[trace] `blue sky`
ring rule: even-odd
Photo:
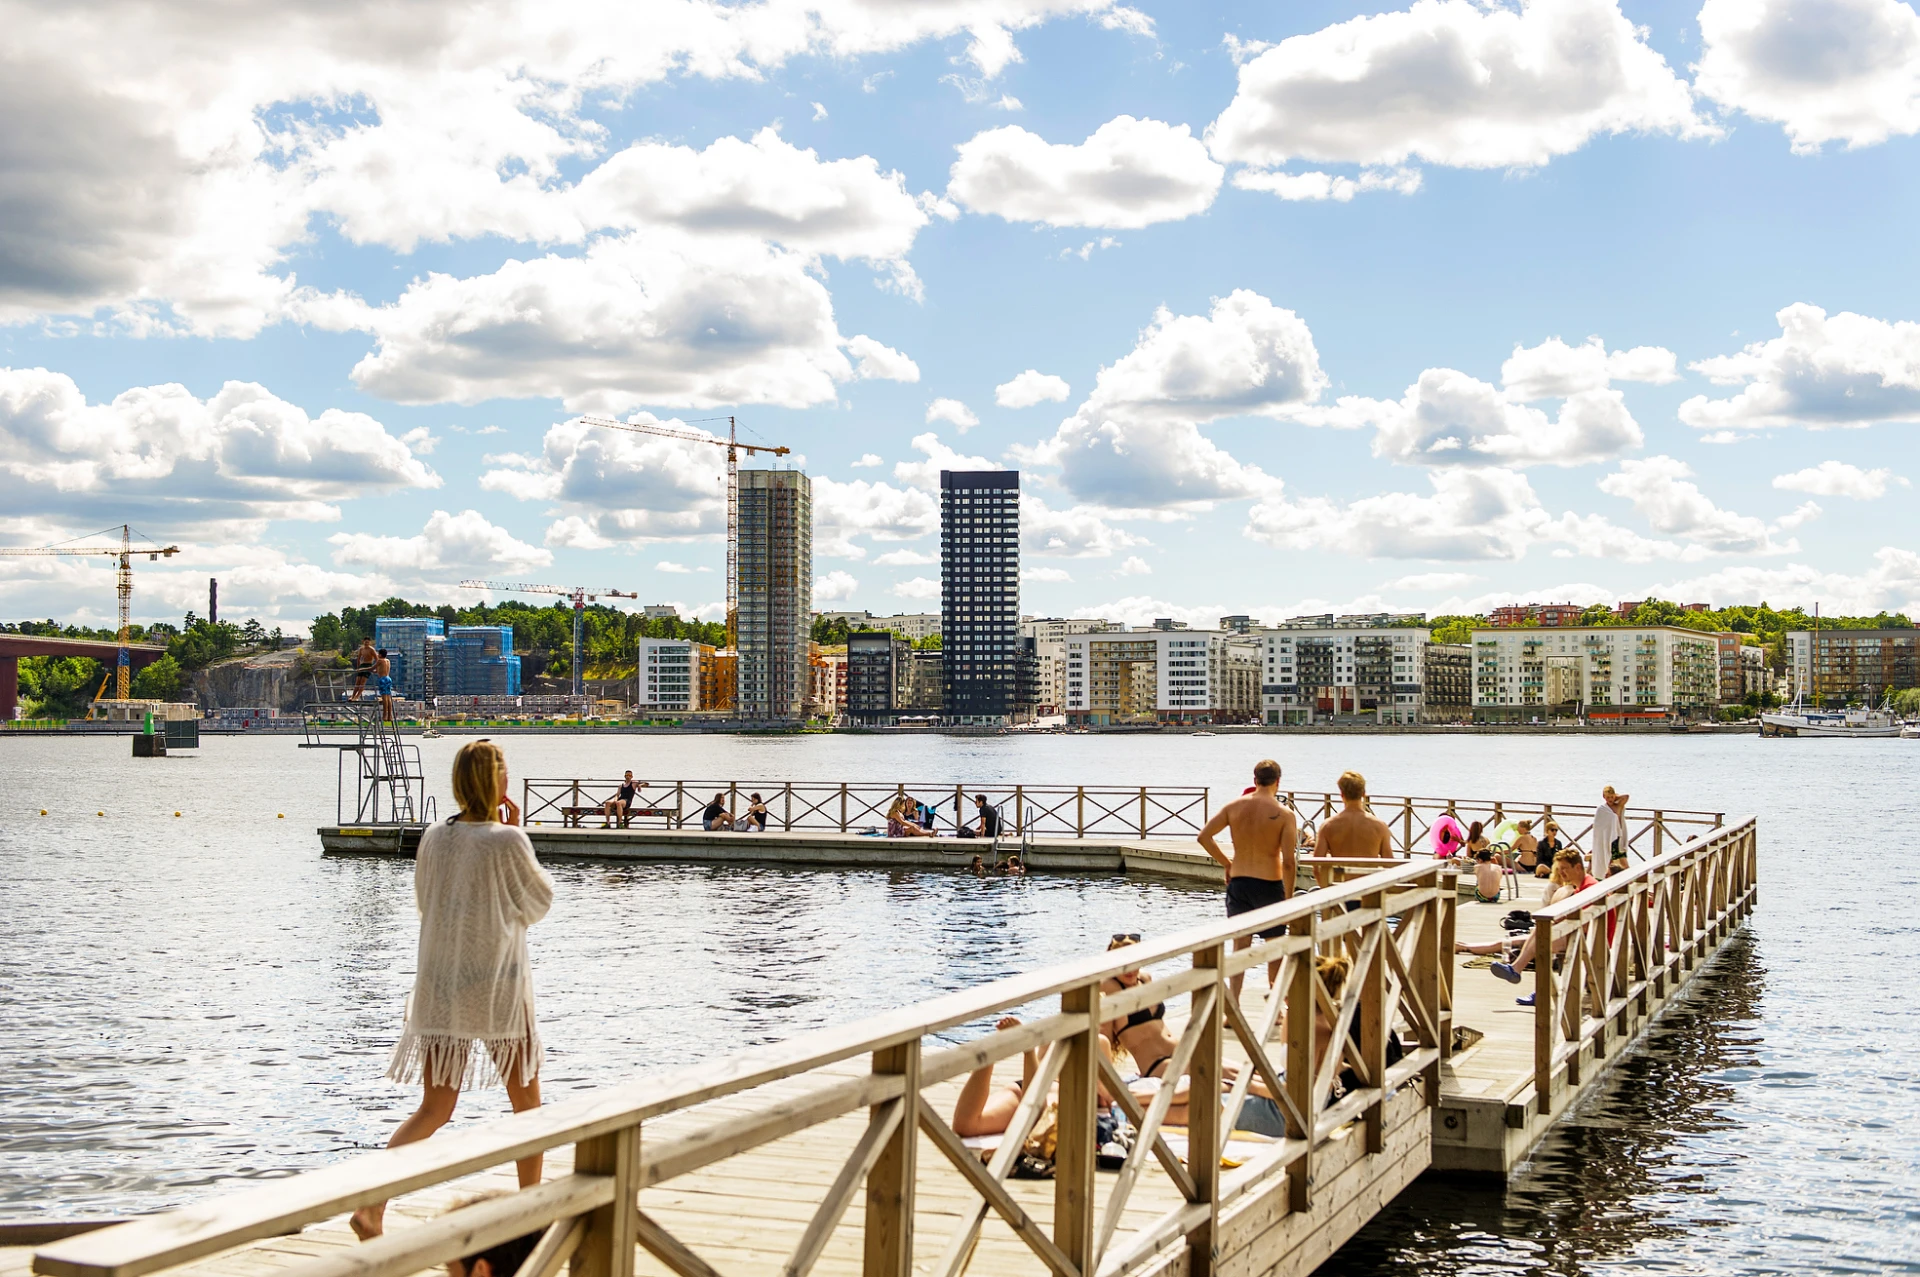
[[[298,629],[316,612],[387,596],[457,599],[463,577],[611,585],[713,616],[723,595],[719,452],[579,425],[581,411],[686,423],[736,413],[747,437],[791,445],[816,481],[816,607],[930,608],[938,467],[1017,464],[1027,475],[1024,611],[1131,619],[1363,609],[1447,611],[1527,598],[1767,600],[1849,611],[1920,607],[1911,435],[1919,415],[1920,15],[1899,0],[1421,2],[1407,9],[1013,0],[483,7],[209,10],[121,5],[9,15],[0,64],[0,380],[0,537],[13,546],[58,542],[122,521],[187,553],[139,574],[138,615],[177,619],[220,576],[224,613]],[[0,613],[107,619],[111,574],[83,560],[2,560]]]

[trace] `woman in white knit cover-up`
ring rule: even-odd
[[[481,740],[462,747],[454,761],[453,786],[462,814],[425,830],[416,855],[415,892],[421,920],[416,978],[400,1040],[394,1049],[387,1076],[397,1081],[423,1084],[421,1107],[396,1130],[389,1148],[427,1138],[450,1119],[462,1088],[503,1082],[515,1113],[537,1107],[543,1050],[536,1023],[525,930],[546,916],[554,893],[551,879],[538,864],[507,790],[505,759],[496,745]],[[357,1211],[351,1223],[363,1240],[381,1233],[383,1202]],[[522,1188],[539,1182],[542,1159],[536,1155],[517,1164]],[[494,818],[504,807],[506,823]]]

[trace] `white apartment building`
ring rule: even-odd
[[[1231,666],[1237,662],[1243,669],[1250,655],[1247,644],[1234,642],[1235,636],[1216,631],[1134,629],[1085,632],[1063,636],[1065,686],[1059,708],[1070,724],[1092,726],[1134,722],[1195,723],[1242,721],[1253,717],[1252,705],[1233,703],[1245,699],[1253,684],[1249,678],[1236,678]]]
[[[1475,721],[1525,721],[1555,712],[1580,714],[1593,721],[1650,718],[1712,709],[1719,700],[1719,643],[1716,634],[1669,626],[1476,629],[1473,633],[1473,703]]]
[[[638,662],[636,702],[639,709],[688,713],[698,709],[698,657],[695,649],[700,646],[692,640],[643,638],[638,641]]]
[[[1412,724],[1420,722],[1424,703],[1424,658],[1431,632],[1428,628],[1377,625],[1366,622],[1342,625],[1332,618],[1313,618],[1307,623],[1296,621],[1257,635],[1262,669],[1261,716],[1269,726],[1341,721]]]
[[[1123,629],[1119,623],[1089,618],[1049,618],[1027,617],[1020,622],[1020,635],[1035,640],[1035,652],[1039,663],[1036,712],[1042,715],[1054,715],[1062,712],[1066,683],[1066,656],[1065,641],[1067,636]]]

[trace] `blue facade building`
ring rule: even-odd
[[[517,696],[521,694],[520,657],[513,652],[513,632],[511,626],[452,626],[446,633],[438,680],[437,694],[459,696]]]
[[[375,622],[374,645],[387,652],[396,695],[406,699],[420,700],[435,694],[434,655],[445,630],[444,622],[437,618],[378,617]]]

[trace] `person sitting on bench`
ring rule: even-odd
[[[602,804],[603,828],[609,828],[611,820],[616,819],[623,828],[627,825],[632,809],[638,803],[639,791],[645,787],[646,782],[635,782],[633,771],[627,770],[615,797],[611,798]]]

